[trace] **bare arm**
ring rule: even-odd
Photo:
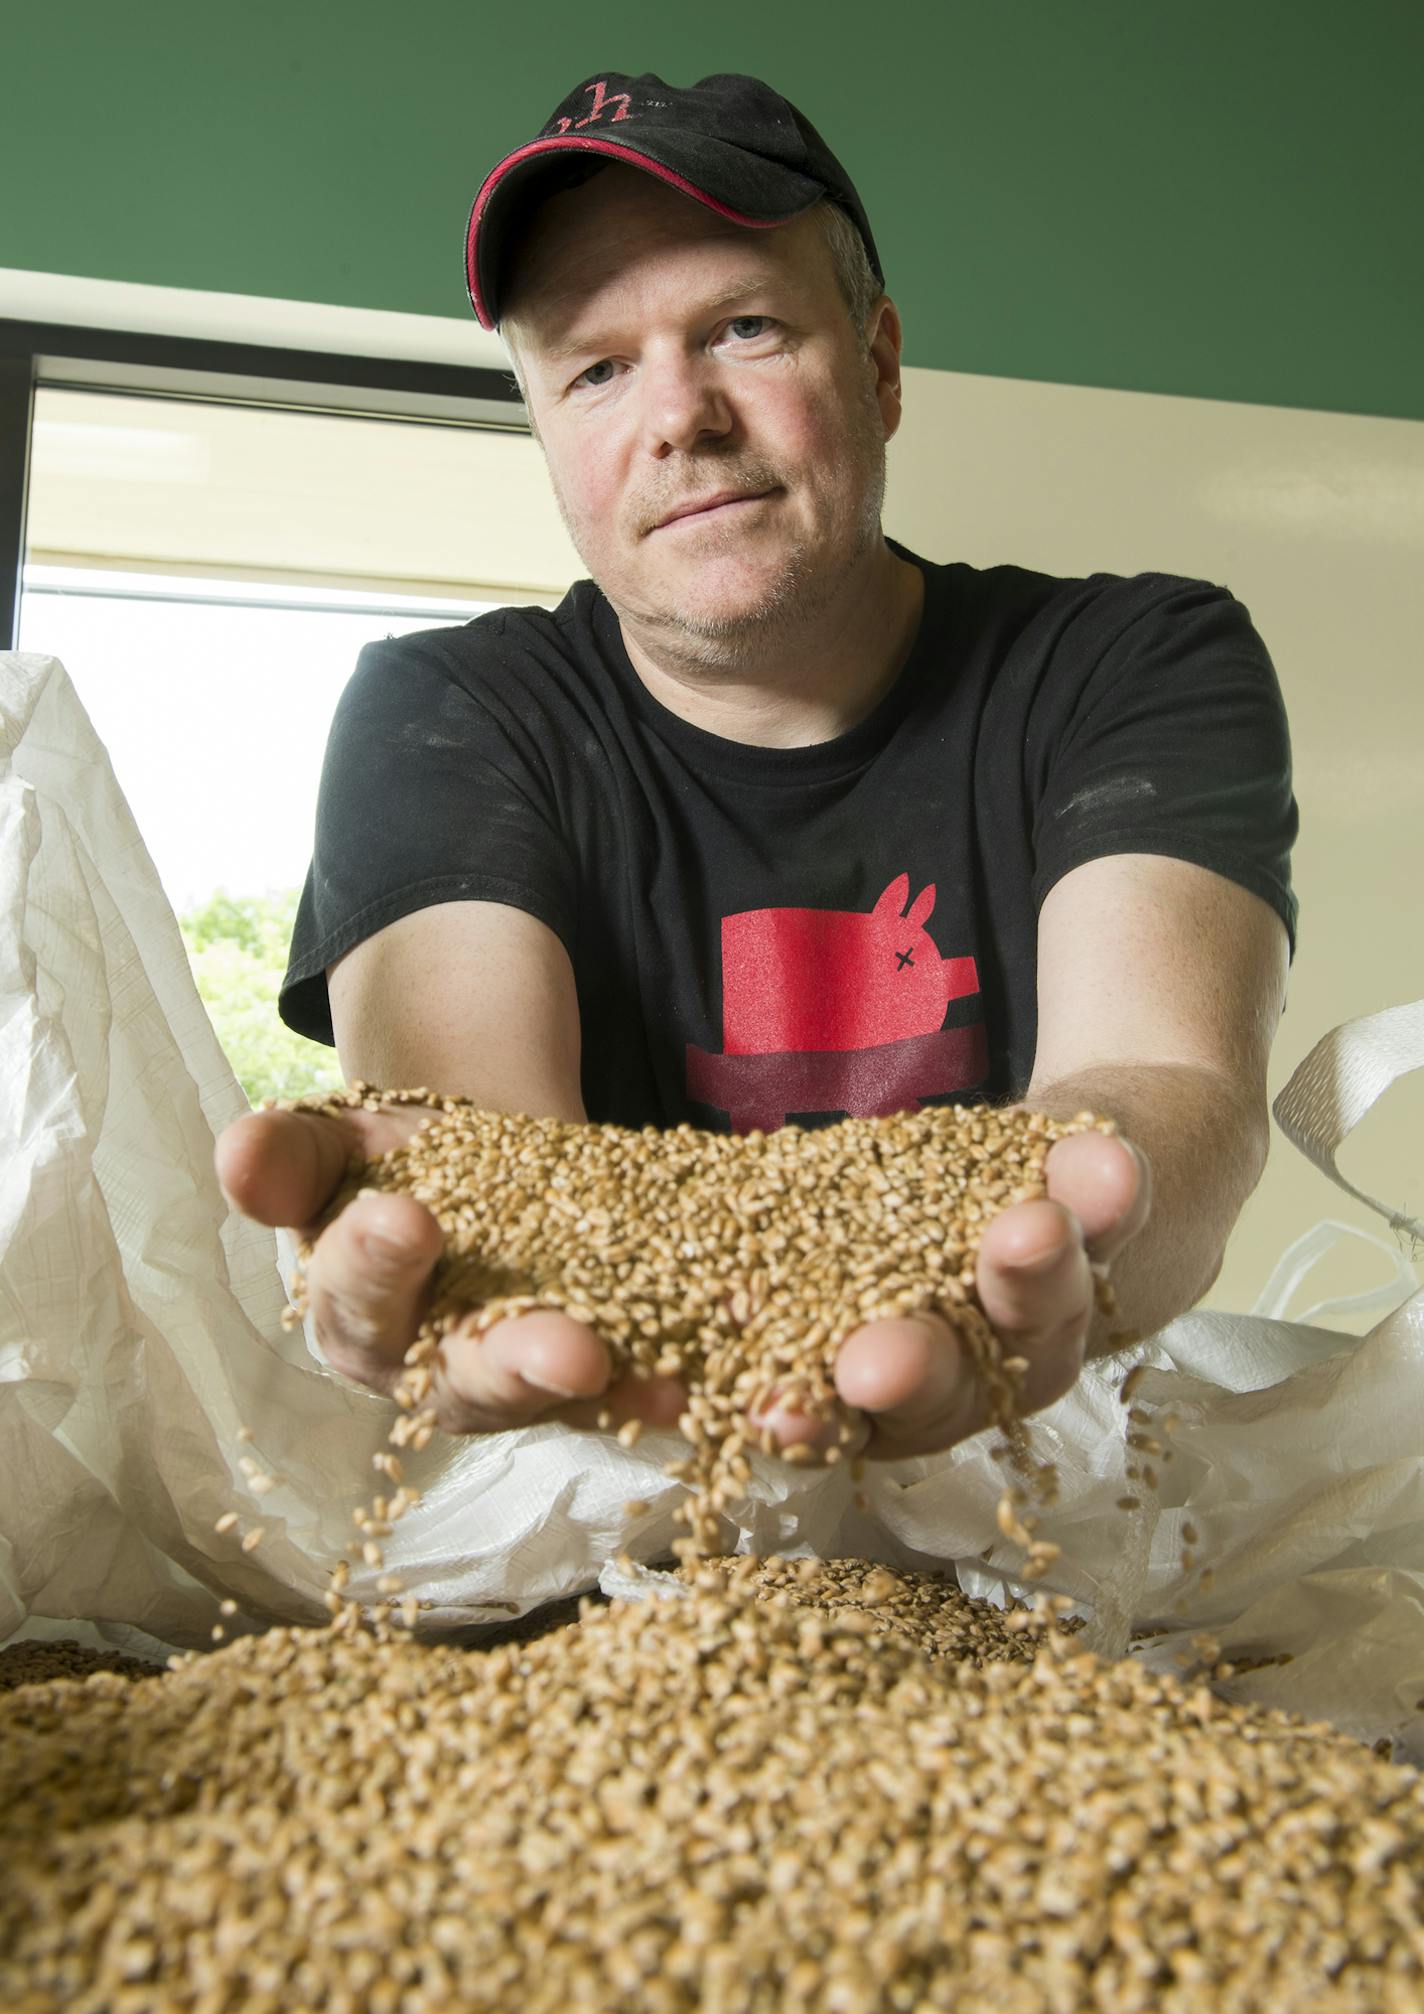
[[[471,1098],[486,1109],[581,1121],[585,1117],[579,1081],[580,1031],[574,976],[567,952],[551,930],[524,912],[492,902],[460,902],[424,908],[366,939],[330,968],[328,983],[337,1050],[345,1076],[393,1089],[423,1085]]]
[[[1114,1118],[1150,1168],[1151,1213],[1117,1255],[1111,1272],[1120,1313],[1115,1326],[1149,1335],[1200,1300],[1217,1277],[1229,1234],[1264,1168],[1269,1140],[1266,1066],[1286,996],[1287,942],[1284,927],[1266,903],[1228,880],[1187,863],[1152,856],[1126,855],[1095,861],[1067,876],[1050,891],[1040,916],[1040,1034],[1026,1105],[1058,1116],[1089,1108]],[[1088,1338],[1090,1354],[1105,1348],[1109,1326],[1098,1317]]]
[[[488,1109],[581,1121],[578,1006],[572,968],[562,944],[546,926],[518,910],[493,903],[456,903],[422,910],[373,935],[338,962],[328,975],[338,1053],[345,1073],[385,1089],[429,1088],[465,1095]],[[500,1322],[480,1338],[459,1330],[446,1339],[431,1400],[446,1431],[496,1431],[550,1416],[586,1424],[606,1405],[615,1418],[675,1419],[684,1397],[670,1381],[610,1385],[609,1354],[592,1329],[550,1309]],[[333,1367],[378,1390],[390,1391],[426,1307],[443,1236],[433,1215],[409,1197],[387,1193],[357,1198],[321,1233],[306,1274],[317,1338]],[[219,1178],[233,1205],[263,1223],[306,1229],[319,1216],[342,1179],[354,1149],[371,1158],[399,1143],[420,1121],[411,1111],[380,1114],[256,1113],[227,1128],[216,1149]]]
[[[1101,1353],[1120,1330],[1149,1335],[1196,1302],[1216,1277],[1227,1237],[1264,1164],[1267,1142],[1266,1065],[1284,997],[1287,946],[1284,928],[1265,903],[1209,870],[1155,855],[1121,855],[1094,860],[1064,876],[1041,909],[1038,966],[1039,1040],[1025,1106],[1065,1117],[1087,1108],[1117,1120],[1123,1138],[1082,1135],[1056,1145],[1046,1164],[1049,1199],[1008,1208],[987,1228],[977,1266],[980,1301],[1014,1351],[1029,1360],[1025,1397],[1030,1408],[1049,1404],[1073,1384],[1086,1352]],[[945,1326],[928,1320],[870,1325],[846,1341],[836,1371],[841,1395],[876,1419],[870,1452],[897,1456],[951,1445],[985,1423],[973,1372]],[[1108,1262],[1120,1312],[1110,1324],[1095,1313],[1091,1264]]]

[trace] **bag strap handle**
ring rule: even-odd
[[[1424,1000],[1356,1018],[1330,1031],[1312,1048],[1274,1101],[1272,1110],[1285,1135],[1339,1187],[1388,1221],[1391,1230],[1424,1242],[1424,1223],[1395,1209],[1346,1180],[1334,1158],[1341,1143],[1396,1079],[1424,1065]]]

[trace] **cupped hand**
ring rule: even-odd
[[[215,1160],[220,1183],[232,1207],[263,1225],[287,1227],[316,1243],[305,1267],[309,1308],[318,1344],[333,1368],[380,1393],[391,1393],[428,1306],[444,1236],[435,1215],[411,1197],[393,1192],[372,1192],[355,1197],[318,1234],[316,1226],[347,1174],[353,1155],[369,1161],[404,1143],[428,1115],[416,1110],[350,1111],[337,1116],[305,1111],[252,1112],[228,1127],[217,1141]],[[636,1418],[649,1425],[673,1425],[687,1402],[684,1388],[672,1379],[612,1378],[608,1349],[591,1327],[555,1310],[538,1310],[501,1320],[477,1336],[474,1313],[445,1337],[427,1402],[444,1432],[494,1432],[550,1419],[591,1426],[606,1413],[614,1426]]]
[[[1150,1208],[1150,1170],[1142,1154],[1121,1137],[1090,1131],[1057,1141],[1044,1163],[1047,1199],[1009,1205],[987,1225],[979,1249],[976,1282],[981,1306],[1001,1339],[1004,1353],[1026,1361],[1019,1403],[1025,1413],[1048,1406],[1070,1389],[1081,1369],[1095,1306],[1093,1267],[1106,1265],[1143,1226]],[[943,1319],[930,1314],[869,1322],[848,1336],[837,1357],[835,1385],[842,1402],[862,1417],[869,1432],[858,1451],[870,1457],[894,1458],[943,1450],[988,1425],[985,1395],[970,1352]],[[773,1405],[756,1423],[773,1429],[782,1445],[827,1438],[823,1424]]]

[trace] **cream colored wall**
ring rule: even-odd
[[[1056,573],[1167,571],[1223,583],[1247,605],[1272,654],[1290,713],[1302,827],[1293,870],[1301,905],[1299,944],[1271,1073],[1272,1097],[1317,1038],[1344,1019],[1424,996],[1424,433],[1424,424],[912,370],[906,374],[904,424],[892,448],[886,530],[924,556],[985,566],[1009,562]],[[1384,1224],[1331,1185],[1276,1131],[1267,1173],[1241,1219],[1208,1305],[1248,1308],[1287,1242],[1325,1216],[1385,1234]],[[1341,1168],[1369,1192],[1417,1215],[1424,1206],[1424,1071],[1391,1092],[1340,1156]],[[1389,1261],[1364,1249],[1327,1259],[1310,1278],[1311,1294],[1352,1292],[1389,1276]]]

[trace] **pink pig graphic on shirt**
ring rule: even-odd
[[[734,1132],[779,1127],[789,1112],[844,1112],[863,1116],[917,1108],[920,1098],[973,1085],[987,1076],[987,1046],[983,1021],[945,1030],[942,1024],[950,1001],[979,991],[973,956],[942,957],[925,926],[936,902],[933,883],[922,889],[908,908],[909,876],[901,873],[867,912],[785,908],[747,911],[724,918],[722,929],[724,1052],[719,1056],[688,1045],[687,1078],[689,1096],[728,1112]]]
[[[942,958],[923,925],[935,906],[935,885],[926,886],[903,915],[910,882],[904,873],[889,884],[869,913],[795,908],[748,911],[723,919],[722,944],[725,1053],[731,1055],[792,1051],[847,1051],[938,1031],[950,999],[978,990],[973,957]]]

